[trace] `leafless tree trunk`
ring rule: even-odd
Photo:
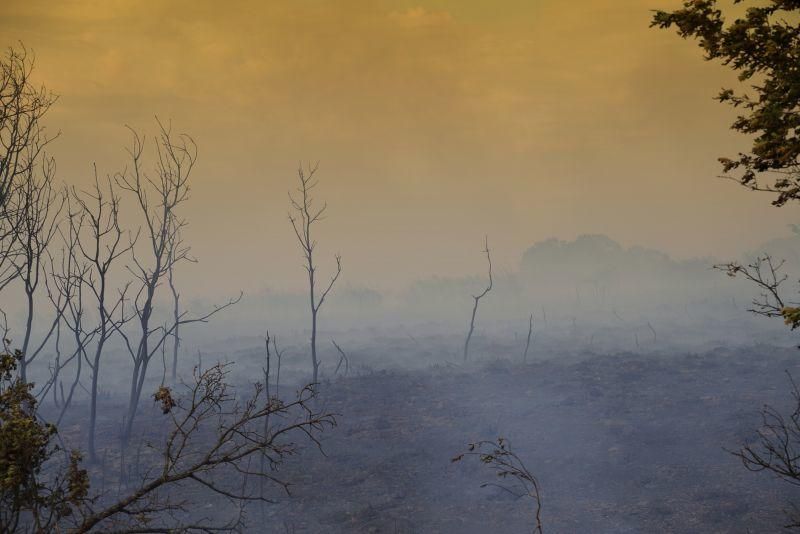
[[[16,280],[21,284],[24,291],[26,306],[24,334],[21,349],[23,356],[19,366],[20,377],[26,381],[28,365],[35,359],[51,337],[64,311],[69,299],[62,299],[56,307],[54,318],[36,348],[31,344],[34,331],[35,308],[40,284],[47,278],[46,263],[48,259],[48,249],[54,237],[58,234],[62,211],[65,204],[65,196],[54,190],[55,162],[53,158],[42,156],[40,164],[32,163],[23,174],[18,177],[23,181],[11,192],[9,201],[16,219],[15,230],[18,253],[11,258]]]
[[[264,388],[267,400],[271,401],[272,397],[270,392],[271,366],[270,338],[269,331],[267,331],[264,339],[265,345],[265,361],[266,367],[262,368],[264,379]],[[264,436],[268,434],[270,425],[269,416],[264,418],[263,427]],[[266,459],[262,456],[260,459],[260,469],[262,473],[266,470]],[[263,478],[260,482],[260,496],[264,497],[264,481]]]
[[[289,218],[304,257],[309,284],[309,296],[311,315],[311,336],[310,340],[313,376],[312,382],[317,383],[319,363],[316,346],[317,336],[318,312],[341,273],[342,269],[340,255],[335,255],[336,265],[336,272],[331,278],[328,284],[317,299],[317,288],[316,267],[313,254],[316,242],[312,236],[312,228],[315,223],[323,219],[327,204],[323,204],[320,208],[314,207],[311,192],[318,183],[314,178],[318,165],[309,168],[307,174],[301,166],[298,170],[300,185],[297,190],[298,198],[289,193],[290,204],[295,213],[289,213]]]
[[[264,385],[265,391],[267,398],[271,397],[270,389],[271,369],[271,358],[270,343],[271,339],[270,336],[269,331],[267,331],[264,339],[265,345],[265,361],[266,367],[262,369],[264,376]]]
[[[180,341],[180,334],[179,330],[180,320],[180,305],[179,303],[180,295],[177,290],[174,281],[174,266],[171,266],[168,272],[168,280],[173,299],[173,321],[175,325],[173,336],[172,357],[171,380],[174,385],[177,381],[177,367]]]
[[[464,361],[468,361],[469,344],[474,331],[475,320],[480,300],[491,291],[493,285],[492,266],[490,252],[488,245],[488,237],[485,237],[485,247],[483,252],[486,254],[488,266],[488,284],[484,291],[477,295],[473,295],[474,303],[471,316],[470,324],[464,347]]]
[[[523,362],[527,362],[528,352],[529,354],[529,349],[532,337],[533,327],[533,314],[530,314],[529,321],[529,328],[528,330],[526,344],[523,356]]]
[[[340,358],[335,369],[334,374],[337,375],[343,363],[345,367],[344,369],[344,373],[346,376],[349,372],[349,360],[346,354],[342,348],[334,341],[336,340],[331,340],[333,345],[340,354]]]
[[[169,257],[167,262],[169,266],[166,271],[167,279],[171,294],[173,304],[172,317],[173,331],[171,336],[173,341],[172,350],[171,381],[173,384],[177,383],[177,365],[180,343],[181,342],[180,335],[181,313],[180,306],[180,293],[178,292],[175,280],[175,270],[176,262],[173,257]],[[169,254],[173,255],[184,249],[180,228],[179,226],[169,237],[170,241],[168,245]],[[196,259],[186,254],[183,261],[196,262]],[[166,351],[166,346],[161,348]]]
[[[176,264],[185,261],[194,261],[178,236],[186,221],[180,217],[177,210],[189,197],[188,181],[197,157],[197,148],[193,139],[187,135],[174,135],[170,127],[158,122],[159,134],[155,142],[156,155],[155,176],[149,175],[143,167],[144,139],[132,130],[133,140],[129,153],[131,160],[131,168],[117,175],[116,184],[134,197],[143,221],[145,252],[137,252],[137,247],[131,246],[133,267],[131,269],[139,285],[133,304],[137,327],[135,340],[121,329],[116,329],[122,336],[133,363],[130,392],[123,437],[126,442],[131,432],[151,359],[180,326],[188,323],[205,322],[216,313],[238,302],[242,295],[200,317],[188,318],[186,311],[180,314],[178,320],[167,327],[152,327],[151,323],[156,293],[163,279]]]
[[[650,322],[648,320],[647,325],[648,329],[649,329],[653,336],[653,341],[654,343],[657,342],[657,335],[656,331]]]

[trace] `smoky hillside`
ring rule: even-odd
[[[474,298],[486,287],[486,273],[465,277],[431,276],[392,293],[370,289],[345,278],[331,295],[319,320],[319,374],[314,409],[336,415],[338,425],[309,440],[295,437],[301,448],[266,470],[290,488],[254,486],[261,501],[231,502],[230,493],[242,479],[238,473],[215,474],[213,480],[222,493],[193,492],[188,499],[207,504],[168,511],[173,523],[190,524],[211,517],[242,532],[259,532],[263,524],[290,532],[483,532],[493,529],[524,532],[537,523],[536,511],[527,498],[505,491],[479,463],[451,461],[471,443],[501,438],[512,447],[541,488],[542,521],[550,532],[743,532],[780,530],[791,495],[767,476],[755,477],[728,451],[752,440],[759,423],[758,407],[767,404],[788,410],[786,372],[797,373],[796,338],[781,324],[747,312],[760,297],[753,287],[730,275],[716,258],[676,260],[657,250],[623,246],[605,235],[584,235],[572,240],[547,239],[524,250],[516,267],[493,272],[493,287],[479,302],[467,359],[464,344]],[[245,296],[206,325],[188,325],[176,353],[166,342],[156,355],[141,390],[157,392],[167,383],[176,396],[191,394],[191,381],[207,370],[223,365],[226,382],[245,393],[255,381],[267,384],[275,398],[289,399],[310,379],[308,356],[308,294],[267,289]],[[149,479],[160,464],[158,448],[170,426],[150,392],[140,402],[139,419],[127,444],[123,434],[132,361],[121,338],[108,342],[97,398],[97,460],[86,465],[103,503],[114,501],[113,495]],[[41,417],[59,420],[60,438],[69,448],[85,444],[85,415],[91,401],[76,361],[68,361],[40,406]],[[740,255],[744,266],[768,255],[789,258],[780,272],[795,280],[800,238],[792,234]],[[28,370],[30,380],[47,384],[53,374],[52,357],[68,355],[70,341],[58,330],[42,349],[41,362]],[[198,292],[183,304],[189,309],[214,310],[215,302]],[[161,491],[157,498],[169,503],[187,498],[180,484]],[[154,321],[169,323],[170,301],[156,301]],[[21,329],[12,309],[8,309],[9,333]],[[195,448],[214,437],[213,431],[205,430]],[[293,421],[298,415],[278,414],[280,420]],[[49,325],[45,313],[33,323]],[[32,336],[45,337],[41,327]]]
[[[474,339],[480,357],[517,360],[524,350],[529,326],[533,334],[529,357],[556,357],[563,354],[666,353],[700,352],[722,348],[731,349],[766,344],[784,348],[796,345],[793,335],[779,324],[748,313],[759,293],[742,281],[727,276],[720,259],[710,258],[675,260],[660,251],[637,246],[627,248],[604,235],[584,235],[570,241],[551,238],[525,249],[517,266],[495,273],[492,293],[481,302]],[[431,365],[457,361],[462,357],[464,332],[468,326],[473,297],[485,284],[485,273],[463,278],[436,276],[417,281],[398,291],[384,292],[361,286],[345,277],[330,298],[330,309],[321,313],[320,328],[326,359],[323,373],[331,373],[341,357],[330,339],[347,348],[353,362],[371,369],[425,369]],[[192,328],[182,340],[181,359],[188,371],[206,352],[210,362],[222,358],[243,364],[260,365],[264,333],[271,331],[294,353],[301,353],[307,337],[308,294],[268,288],[248,295],[205,328]],[[746,265],[769,253],[773,258],[787,258],[779,276],[800,280],[800,238],[792,234],[766,242],[755,250],[742,253],[738,261]],[[217,301],[201,297],[203,288],[197,288],[186,303],[187,309],[212,310]],[[171,303],[164,299],[156,309],[156,321],[168,321]],[[10,331],[21,330],[24,325],[13,323],[15,308],[8,308]],[[381,350],[386,342],[405,347],[399,354]],[[415,351],[421,340],[434,344],[437,350]],[[124,364],[124,355],[111,341],[110,348]],[[44,315],[33,324],[50,326]]]
[[[781,272],[791,280],[800,279],[800,238],[787,231],[791,236],[772,240],[751,251],[743,251],[739,258],[701,258],[679,261],[662,252],[638,246],[624,247],[605,235],[582,235],[573,240],[548,239],[533,245],[520,254],[519,263],[495,273],[493,290],[481,303],[477,337],[502,339],[509,347],[500,356],[511,358],[523,349],[531,314],[537,338],[536,349],[542,353],[591,351],[601,353],[628,351],[699,351],[722,347],[734,347],[765,343],[791,347],[796,341],[781,325],[746,313],[760,293],[741,280],[731,279],[719,266],[732,259],[747,265],[766,253],[786,260]],[[365,346],[378,336],[403,340],[427,336],[451,340],[451,350],[439,356],[452,359],[458,355],[463,334],[468,325],[473,296],[486,286],[485,273],[467,277],[434,276],[418,280],[399,290],[384,293],[345,278],[330,299],[331,312],[325,312],[323,328],[328,336]],[[236,334],[219,342],[244,341],[252,332],[269,327],[300,344],[308,335],[302,327],[307,313],[308,295],[271,288],[244,297],[241,303],[216,322],[219,331]],[[378,367],[417,367],[431,362],[410,358],[374,360]],[[195,334],[207,344],[215,341],[210,329]],[[480,254],[475,255],[475,265],[480,268]]]

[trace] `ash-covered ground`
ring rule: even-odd
[[[323,455],[310,442],[275,473],[291,483],[291,497],[273,488],[274,504],[250,504],[245,511],[248,532],[439,532],[443,533],[528,532],[533,529],[533,502],[481,484],[495,481],[492,474],[474,458],[450,462],[471,441],[504,437],[542,484],[542,520],[546,532],[779,532],[787,521],[785,512],[800,496],[789,486],[765,474],[749,473],[730,452],[753,438],[760,424],[759,408],[767,402],[787,414],[793,409],[788,371],[800,376],[798,350],[760,345],[743,348],[721,348],[700,353],[615,353],[532,351],[529,362],[491,356],[490,344],[478,345],[471,362],[437,358],[435,346],[426,353],[424,338],[403,344],[432,363],[411,369],[373,369],[357,363],[368,354],[354,352],[349,376],[329,376],[319,386],[325,409],[339,414],[337,427],[322,434]],[[100,434],[109,448],[116,447],[124,396],[110,392],[105,399]],[[233,512],[224,500],[205,503],[195,513],[224,516]],[[80,419],[61,425],[66,439],[81,440]],[[250,356],[241,350],[235,369],[246,369],[248,358],[257,358],[257,348]],[[159,410],[148,405],[141,417],[143,429]],[[290,395],[297,384],[283,383],[282,395]]]

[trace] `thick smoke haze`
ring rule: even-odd
[[[579,2],[243,2],[227,8],[208,1],[159,3],[74,1],[61,3],[10,0],[0,4],[0,31],[7,43],[22,41],[37,54],[37,79],[61,96],[47,123],[64,134],[51,148],[59,163],[59,177],[72,183],[90,183],[94,161],[101,175],[122,170],[129,137],[125,124],[152,136],[155,132],[154,113],[195,138],[201,149],[185,214],[191,223],[185,235],[200,263],[180,273],[194,294],[220,297],[242,289],[249,293],[272,287],[302,289],[303,279],[286,214],[286,192],[293,187],[297,164],[321,161],[319,195],[329,201],[329,219],[320,230],[320,258],[343,254],[345,284],[396,291],[429,276],[472,275],[481,271],[480,243],[489,234],[499,269],[515,270],[524,249],[549,237],[570,240],[585,233],[605,233],[625,245],[661,249],[676,258],[735,257],[772,237],[792,219],[790,212],[770,208],[766,200],[720,180],[716,157],[735,153],[743,141],[719,126],[730,121],[732,113],[711,99],[733,76],[697,57],[693,44],[648,29],[651,10],[672,5],[669,1]]]

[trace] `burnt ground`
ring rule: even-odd
[[[493,477],[478,461],[450,462],[471,441],[505,436],[542,484],[543,521],[546,532],[588,533],[663,532],[780,532],[787,519],[784,512],[800,496],[796,490],[764,473],[749,473],[725,448],[734,449],[751,438],[760,421],[759,408],[767,402],[787,412],[792,406],[786,369],[800,377],[800,354],[795,350],[760,347],[675,356],[622,354],[551,357],[525,365],[504,360],[484,360],[464,366],[442,365],[423,370],[367,372],[321,384],[327,409],[340,414],[338,427],[323,436],[324,455],[310,447],[281,467],[280,476],[293,482],[292,496],[247,512],[252,532],[440,532],[445,533],[530,532],[533,524],[532,503],[480,485]],[[113,436],[120,421],[106,414],[104,436]],[[222,510],[206,502],[203,509]]]
[[[532,530],[531,503],[479,485],[493,477],[481,465],[449,462],[469,441],[505,436],[539,479],[543,490],[543,519],[546,532],[779,532],[786,518],[783,512],[794,495],[789,487],[765,474],[752,474],[722,447],[733,449],[751,437],[759,422],[758,409],[765,401],[788,409],[791,405],[785,369],[797,371],[800,356],[794,351],[764,349],[724,351],[678,357],[586,356],[568,361],[550,360],[523,366],[497,360],[468,370],[446,367],[426,373],[381,372],[336,382],[328,387],[329,408],[342,414],[339,427],[323,441],[327,457],[310,454],[289,466],[283,473],[299,480],[293,499],[271,509],[268,516],[298,532],[524,532]]]

